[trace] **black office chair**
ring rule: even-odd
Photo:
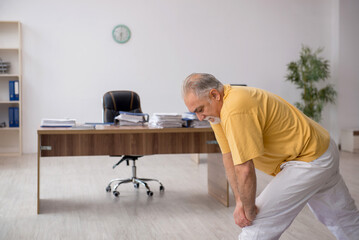
[[[112,123],[115,121],[115,117],[119,115],[119,111],[140,113],[142,112],[140,103],[140,99],[138,94],[132,91],[110,91],[105,93],[103,97],[103,119],[104,123]],[[136,165],[135,163],[141,156],[124,155],[113,167],[114,168],[124,161],[129,165],[129,161],[133,161],[132,170],[132,178],[122,179],[118,178],[111,180],[106,188],[106,192],[111,192],[111,184],[117,182],[113,190],[113,196],[118,197],[120,193],[116,190],[121,184],[126,183],[133,183],[135,188],[139,188],[140,183],[146,187],[148,196],[152,196],[153,193],[146,182],[151,181],[157,181],[160,185],[160,192],[164,191],[164,187],[160,181],[156,179],[138,178],[136,174]]]

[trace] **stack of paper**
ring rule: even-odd
[[[201,121],[200,122],[197,118],[197,120],[192,120],[190,124],[190,127],[199,128],[209,128],[211,127],[210,122],[205,120]]]
[[[41,122],[41,127],[72,127],[76,125],[76,120],[74,119],[42,119]]]
[[[211,127],[209,122],[204,120],[203,121],[199,121],[195,113],[187,112],[189,113],[183,113],[182,116],[183,120],[185,124],[184,125],[185,127],[202,128],[207,128]]]
[[[78,123],[74,126],[71,127],[74,129],[96,129],[96,124],[82,123]]]
[[[114,118],[116,122],[118,121],[120,126],[135,126],[142,125],[146,122],[148,121],[148,114],[140,113],[124,112],[120,112],[120,114]]]
[[[149,122],[149,126],[151,127],[158,128],[178,128],[182,127],[183,122],[182,120],[182,116],[181,114],[173,113],[154,113],[151,117]]]
[[[199,120],[198,119],[195,113],[191,112],[186,112],[182,114],[182,118],[188,120],[197,120],[195,119]]]

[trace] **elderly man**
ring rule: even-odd
[[[184,80],[182,94],[186,105],[190,111],[196,113],[199,120],[206,120],[210,121],[223,155],[223,161],[227,177],[234,194],[236,205],[233,215],[236,224],[243,229],[238,239],[258,239],[262,240],[279,238],[306,204],[323,224],[339,239],[359,239],[359,213],[339,172],[339,155],[337,147],[327,131],[317,123],[306,117],[303,113],[280,97],[264,90],[248,87],[236,87],[223,84],[210,74],[192,74]],[[260,195],[256,198],[256,176],[254,167],[270,175],[275,176]]]

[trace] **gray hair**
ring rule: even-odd
[[[182,87],[182,97],[185,97],[189,92],[193,92],[196,96],[200,98],[208,96],[211,89],[215,89],[219,91],[220,92],[222,92],[224,88],[222,83],[213,76],[213,75],[205,73],[193,73],[187,77],[184,81]]]

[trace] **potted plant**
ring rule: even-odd
[[[332,84],[328,84],[319,90],[319,82],[323,81],[324,83],[330,76],[329,67],[329,62],[318,55],[324,50],[320,48],[314,52],[308,46],[302,46],[299,60],[291,62],[287,65],[287,73],[286,80],[293,83],[302,91],[301,94],[302,101],[294,104],[299,109],[306,115],[315,121],[320,122],[323,108],[327,103],[335,103],[335,99],[337,94]]]

